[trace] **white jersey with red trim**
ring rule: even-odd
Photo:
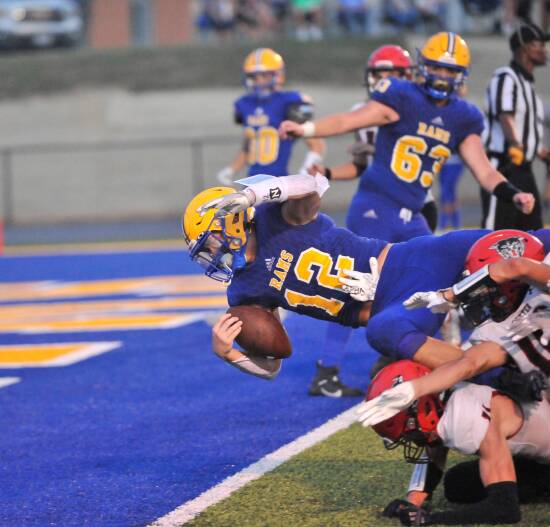
[[[473,331],[468,342],[464,347],[465,349],[482,342],[491,341],[500,345],[510,356],[523,373],[538,369],[550,378],[550,347],[548,343],[550,336],[550,294],[535,287],[530,287],[523,301],[516,311],[503,321],[499,323],[488,320]],[[550,264],[550,254],[544,258],[544,263]]]
[[[445,406],[445,410],[437,426],[437,431],[445,446],[466,454],[474,454],[478,452],[481,443],[487,432],[491,418],[491,405],[492,397],[497,391],[488,386],[465,383],[459,383]],[[550,464],[550,404],[546,396],[543,401],[520,405],[524,418],[522,426],[516,434],[506,441],[513,455],[521,455],[532,458],[542,463]]]

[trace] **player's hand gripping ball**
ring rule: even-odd
[[[251,354],[276,358],[283,359],[290,357],[292,350],[291,344],[285,329],[279,320],[271,311],[259,306],[251,305],[231,306],[227,312],[234,316],[239,318],[243,323],[241,332],[236,338],[236,342],[245,350]]]

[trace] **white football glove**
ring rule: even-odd
[[[407,381],[385,391],[380,395],[369,401],[360,404],[356,411],[358,415],[357,419],[365,427],[373,426],[390,418],[411,405],[415,399],[415,392],[411,381]]]
[[[323,160],[322,156],[318,153],[310,150],[307,153],[303,163],[299,171],[299,174],[308,174],[308,169],[317,164],[317,165],[321,164]]]
[[[354,299],[361,302],[370,301],[374,299],[375,294],[379,277],[377,258],[371,257],[369,261],[371,269],[371,273],[362,273],[358,271],[342,269],[342,271],[348,278],[339,277],[339,281],[343,284],[342,290],[347,293]]]
[[[403,302],[403,305],[408,309],[428,308],[434,313],[439,314],[448,312],[452,309],[458,307],[455,303],[449,301],[444,298],[442,291],[430,291],[428,292],[416,292]]]
[[[217,210],[215,216],[220,217],[241,212],[254,205],[256,198],[254,192],[246,188],[245,190],[232,193],[210,202],[203,206],[201,212],[206,211],[213,208]]]
[[[229,166],[222,168],[217,174],[216,177],[219,183],[225,186],[232,186],[234,182],[233,178],[235,171]]]
[[[542,330],[540,341],[543,346],[547,346],[550,341],[550,311],[544,309],[536,312],[532,312],[527,315],[520,318],[510,325],[508,335],[513,341],[517,341],[537,331]]]

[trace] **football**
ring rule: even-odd
[[[291,344],[285,329],[283,325],[271,311],[256,305],[243,305],[230,307],[227,312],[234,316],[238,317],[243,323],[242,329],[240,333],[236,338],[236,342],[245,350],[250,353],[256,355],[278,358],[282,359],[290,357],[292,350]]]

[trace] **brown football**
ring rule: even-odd
[[[243,305],[230,307],[227,312],[239,318],[243,323],[241,333],[236,337],[236,341],[243,349],[252,354],[283,359],[290,357],[292,350],[291,344],[285,329],[279,320],[271,311],[256,305]]]

